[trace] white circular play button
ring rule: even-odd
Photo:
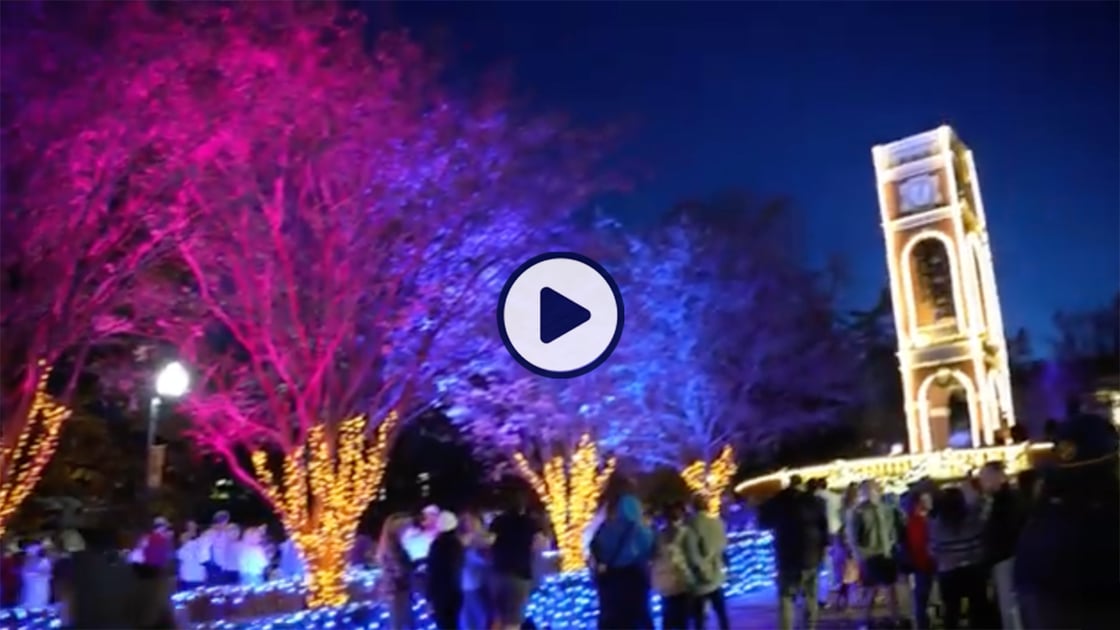
[[[522,265],[507,280],[499,299],[497,316],[500,335],[510,354],[526,368],[540,375],[555,378],[568,378],[586,374],[600,365],[607,359],[620,340],[624,321],[623,303],[617,284],[604,268],[589,258],[575,253],[547,253],[533,258]]]

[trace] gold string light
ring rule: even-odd
[[[46,392],[47,382],[52,370],[44,361],[39,361],[38,366],[41,371],[26,422],[12,446],[0,446],[0,473],[4,474],[0,482],[0,537],[4,534],[7,522],[34,488],[56,449],[63,424],[71,416],[71,410],[59,403]]]
[[[392,411],[378,427],[372,440],[366,437],[367,416],[356,416],[340,424],[336,435],[331,435],[326,426],[319,424],[312,428],[305,443],[284,456],[280,480],[275,474],[264,451],[252,453],[253,468],[267,499],[271,503],[308,565],[308,606],[312,608],[343,605],[347,599],[345,580],[347,553],[353,546],[359,519],[376,492],[385,471],[390,432],[399,419],[397,413]]]
[[[700,460],[693,462],[682,471],[681,475],[691,491],[699,495],[704,499],[707,511],[712,514],[719,514],[721,504],[722,494],[729,484],[736,470],[734,451],[730,445],[725,445],[716,459],[710,463]]]
[[[595,444],[588,434],[583,434],[569,457],[556,456],[546,461],[539,475],[532,467],[522,453],[514,453],[514,461],[518,470],[545,504],[556,538],[562,572],[578,570],[584,566],[582,536],[594,515],[601,494],[607,481],[614,472],[616,461],[614,457],[602,462]]]

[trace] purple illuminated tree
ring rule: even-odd
[[[551,225],[595,190],[593,134],[571,131],[557,119],[521,116],[499,89],[485,89],[475,100],[457,100],[439,88],[439,67],[417,46],[402,35],[384,34],[368,52],[360,19],[323,4],[253,3],[180,18],[193,26],[181,46],[187,89],[173,95],[174,109],[196,111],[214,126],[195,171],[174,202],[184,215],[199,217],[179,253],[206,317],[182,333],[182,352],[198,370],[198,387],[182,404],[192,421],[191,437],[203,448],[222,456],[238,479],[268,499],[311,565],[310,605],[334,605],[346,599],[341,575],[357,522],[380,481],[395,423],[429,399],[428,378],[456,359],[435,355],[441,336],[451,322],[483,312],[495,263],[516,252],[532,227]]]
[[[3,271],[0,316],[3,331],[2,358],[3,405],[0,457],[0,530],[36,483],[53,452],[78,379],[93,352],[124,335],[154,333],[142,320],[147,300],[144,279],[166,257],[186,225],[184,216],[163,211],[184,173],[187,157],[198,142],[190,133],[190,112],[171,118],[159,99],[138,97],[162,89],[158,62],[139,54],[138,45],[173,41],[174,32],[147,30],[152,21],[142,7],[118,5],[31,6],[5,5],[3,41],[3,202],[0,235]],[[47,380],[52,369],[59,367],[59,379]]]
[[[829,286],[820,275],[806,270],[797,258],[789,210],[783,202],[760,203],[742,196],[730,196],[710,202],[681,206],[644,237],[629,239],[630,273],[626,298],[630,306],[622,383],[626,382],[624,401],[638,420],[626,441],[651,464],[686,465],[682,474],[692,488],[708,496],[713,509],[735,470],[735,451],[765,454],[783,436],[833,421],[849,396],[850,361],[844,337],[835,329]]]

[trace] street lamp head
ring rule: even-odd
[[[157,376],[156,383],[156,392],[160,397],[175,398],[179,397],[187,392],[189,388],[190,378],[189,374],[184,366],[179,361],[173,361],[162,368]]]

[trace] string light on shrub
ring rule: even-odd
[[[0,536],[4,534],[6,523],[38,483],[43,471],[56,449],[63,424],[72,412],[47,393],[47,382],[53,369],[43,361],[38,361],[40,373],[25,424],[12,446],[0,445]]]
[[[691,490],[704,498],[707,511],[712,514],[719,514],[721,504],[722,494],[729,484],[736,471],[734,452],[730,445],[725,445],[716,459],[710,463],[699,460],[692,463],[682,471],[681,476]]]
[[[540,474],[535,471],[522,453],[515,453],[514,461],[520,474],[525,477],[545,505],[556,537],[561,571],[574,571],[584,566],[582,536],[595,513],[600,495],[607,481],[614,472],[616,461],[613,457],[602,463],[596,445],[589,435],[583,434],[569,457],[557,456],[546,461]]]
[[[173,599],[177,619],[194,627],[218,630],[294,630],[311,627],[345,629],[390,630],[389,614],[383,603],[376,601],[356,601],[340,606],[297,611],[247,621],[238,607],[259,610],[260,605],[252,600],[263,598],[273,602],[288,597],[298,606],[306,592],[306,586],[299,580],[282,580],[255,586],[204,587],[176,594]],[[572,630],[595,627],[598,607],[595,589],[586,569],[548,576],[530,598],[526,613],[537,626],[554,630]],[[727,596],[734,597],[773,586],[774,572],[773,540],[769,532],[746,529],[729,533]],[[0,627],[17,627],[35,630],[61,627],[53,608],[33,611],[16,608],[0,610]],[[375,570],[351,570],[345,575],[350,592],[371,598],[379,573]],[[411,605],[416,630],[434,630],[427,603],[419,597]],[[220,612],[231,619],[226,620],[198,618],[199,611]],[[653,595],[650,603],[655,619],[660,617],[660,597]]]
[[[322,423],[312,427],[306,442],[284,457],[280,480],[269,463],[267,452],[259,451],[252,453],[253,468],[267,499],[272,505],[308,565],[307,601],[311,608],[343,605],[347,599],[345,574],[347,553],[353,547],[358,521],[365,508],[373,498],[385,471],[390,434],[398,419],[396,412],[391,412],[378,426],[372,439],[366,438],[367,416],[361,415],[342,422],[334,436]]]

